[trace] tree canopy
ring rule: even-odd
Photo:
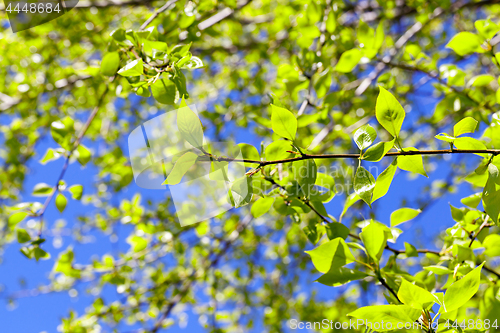
[[[90,1],[71,2],[61,15],[41,24],[36,14],[26,27],[19,24],[13,3],[5,2],[0,35],[2,71],[0,97],[0,248],[2,267],[0,295],[13,312],[12,324],[19,332],[38,330],[70,332],[160,332],[170,329],[216,332],[285,331],[303,328],[326,332],[340,329],[347,332],[496,332],[500,324],[499,263],[500,167],[500,52],[496,52],[500,39],[499,0],[442,1],[232,0],[161,1],[151,0]],[[19,306],[35,297],[49,300],[53,294],[63,294],[75,301],[68,306],[51,302],[58,325],[16,320],[31,316]],[[350,319],[364,324],[345,328]],[[19,285],[9,275],[27,280]]]

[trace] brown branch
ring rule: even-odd
[[[139,30],[143,30],[146,29],[149,24],[161,13],[167,10],[168,9],[178,1],[179,0],[170,0],[163,6],[156,10],[151,17],[146,20],[141,26]]]
[[[284,163],[292,163],[298,161],[310,159],[359,159],[362,155],[354,153],[347,153],[345,154],[304,154],[299,157],[277,160],[267,161],[263,161],[243,159],[236,159],[221,157],[216,158],[217,161],[236,162],[253,163],[262,166]],[[426,150],[408,151],[388,152],[384,156],[400,156],[423,155],[434,155],[457,154],[491,154],[494,156],[500,155],[500,149],[488,149],[484,150],[470,149],[455,149],[451,150]]]

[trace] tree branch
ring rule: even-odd
[[[299,157],[269,161],[263,161],[243,159],[236,159],[221,157],[216,158],[217,161],[236,162],[240,162],[257,164],[261,166],[271,165],[283,163],[292,163],[298,161],[310,159],[359,159],[362,155],[354,153],[348,153],[344,154],[304,154]],[[389,152],[383,157],[390,156],[399,156],[422,155],[435,155],[458,154],[491,154],[494,156],[500,155],[500,149],[488,149],[484,150],[468,149],[454,149],[452,150],[427,150],[407,151]]]

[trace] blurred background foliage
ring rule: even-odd
[[[279,138],[271,129],[271,102],[287,108],[298,118],[297,145],[315,154],[359,152],[351,137],[354,130],[370,122],[384,142],[391,138],[375,121],[375,103],[381,86],[392,92],[407,112],[400,138],[405,145],[425,149],[450,148],[433,137],[442,132],[452,133],[452,126],[468,115],[480,122],[476,136],[490,148],[500,148],[498,104],[498,60],[494,49],[500,38],[495,32],[479,50],[469,38],[448,49],[444,46],[459,32],[479,34],[476,21],[499,17],[500,5],[495,0],[467,1],[216,1],[102,1],[81,1],[66,14],[50,22],[13,34],[6,13],[2,13],[0,96],[0,244],[4,262],[2,276],[14,275],[15,279],[4,279],[1,296],[13,312],[28,296],[63,293],[77,300],[50,314],[60,323],[47,328],[42,322],[24,322],[30,313],[0,315],[12,332],[42,331],[85,332],[161,331],[166,328],[217,332],[288,331],[288,319],[347,321],[346,314],[361,306],[384,302],[383,292],[391,303],[391,295],[373,276],[335,288],[313,283],[318,275],[306,253],[325,231],[321,218],[312,211],[299,210],[298,217],[274,208],[260,218],[251,218],[249,206],[232,210],[206,222],[183,228],[178,225],[169,195],[141,189],[134,184],[126,140],[133,129],[179,103],[178,94],[162,101],[146,91],[135,91],[134,80],[114,73],[135,58],[148,57],[134,52],[134,44],[120,43],[120,34],[152,27],[157,41],[172,47],[190,44],[189,52],[204,64],[200,69],[177,68],[185,78],[186,102],[196,104],[206,135],[213,140],[252,144],[258,151]],[[476,221],[484,209],[458,200],[482,191],[487,179],[473,171],[482,162],[476,155],[425,157],[425,168],[430,179],[402,172],[394,193],[369,207],[361,201],[346,205],[347,213],[340,215],[352,188],[354,160],[316,160],[317,166],[327,168],[341,190],[326,207],[328,218],[340,220],[357,235],[364,220],[373,218],[388,224],[390,212],[406,205],[424,211],[403,240],[432,251],[413,258],[403,250],[383,252],[384,276],[393,289],[397,289],[403,275],[414,275],[416,283],[431,291],[439,290],[486,259],[487,266],[478,295],[456,313],[456,318],[499,318],[500,306],[494,237],[490,238],[488,251],[458,256],[454,248],[472,242],[481,224]],[[440,199],[454,194],[460,208],[448,209],[447,203],[427,214]],[[483,240],[499,231],[493,223],[484,230],[472,248],[484,248]],[[443,265],[451,270],[436,275],[422,266]],[[118,57],[103,67],[103,57],[114,52]],[[387,158],[378,163],[381,173],[392,161]],[[396,249],[413,249],[398,240]],[[30,284],[13,282],[21,274]],[[308,237],[307,226],[318,234]]]

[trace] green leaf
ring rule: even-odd
[[[203,146],[203,131],[201,122],[197,115],[190,108],[186,106],[187,107],[182,107],[177,110],[177,126],[180,133],[182,137],[194,147],[198,148]]]
[[[239,143],[237,146],[239,147],[242,155],[244,159],[252,160],[256,160],[258,161],[260,160],[260,156],[258,150],[252,145],[244,143]],[[255,164],[251,164],[249,165],[253,165]]]
[[[453,274],[453,271],[446,267],[441,266],[437,265],[432,265],[424,267],[423,266],[424,270],[425,270],[429,271],[437,275],[442,275]]]
[[[173,105],[176,99],[176,86],[171,80],[167,79],[159,79],[151,85],[151,91],[155,100],[162,104]]]
[[[135,252],[139,252],[147,248],[148,243],[146,239],[139,236],[131,236],[127,241],[132,247],[133,251]]]
[[[56,150],[52,149],[53,148],[48,148],[44,156],[40,162],[43,165],[51,161],[57,160],[62,154]]]
[[[362,150],[369,147],[374,141],[376,139],[377,135],[376,131],[371,126],[367,124],[357,129],[354,133],[354,140],[359,149]]]
[[[477,127],[478,121],[471,117],[466,117],[457,123],[454,127],[454,136],[457,137],[463,134],[468,133],[473,133]]]
[[[421,315],[421,310],[412,308],[406,305],[379,305],[375,306],[368,306],[360,308],[346,315],[365,321],[369,323],[379,323],[376,332],[382,332],[394,330],[397,327],[404,327],[409,323],[413,324]],[[380,325],[383,321],[384,325]],[[393,327],[390,329],[387,327]]]
[[[261,216],[268,212],[270,208],[271,208],[273,204],[275,199],[272,197],[262,197],[255,201],[252,206],[251,211],[252,215],[256,218]]]
[[[17,236],[17,240],[19,243],[23,243],[27,242],[31,240],[31,238],[28,232],[24,229],[17,229],[16,232]]]
[[[51,186],[45,183],[40,183],[36,185],[35,186],[32,193],[33,196],[47,196],[51,194],[53,190],[53,186]]]
[[[487,150],[487,147],[480,141],[476,139],[469,137],[459,137],[461,138],[457,138],[454,142],[455,147],[460,150]],[[479,153],[474,153],[479,156],[485,157],[489,156],[487,154]]]
[[[400,208],[392,213],[390,217],[390,221],[391,227],[393,227],[405,222],[409,221],[413,219],[418,216],[421,212],[421,210],[419,209],[405,208]]]
[[[293,141],[295,138],[297,130],[297,120],[293,114],[289,110],[279,107],[275,105],[271,104],[272,111],[271,118],[271,123],[273,131],[278,135]]]
[[[16,225],[25,219],[28,214],[27,212],[15,212],[9,217],[8,222],[9,226],[14,226]]]
[[[375,34],[374,29],[368,26],[369,25],[362,21],[360,21],[359,24],[357,31],[357,37],[361,47],[369,49],[373,48],[375,40]]]
[[[371,223],[364,227],[360,233],[360,237],[364,244],[367,252],[370,257],[377,263],[379,262],[382,256],[386,243],[387,237],[383,226],[378,223],[371,222]]]
[[[330,73],[330,68],[327,68],[327,69],[317,75],[317,79],[315,80],[314,87],[316,94],[318,98],[323,98],[328,92],[330,88],[332,80],[332,73]]]
[[[372,199],[372,195],[374,190],[375,184],[375,180],[369,171],[362,167],[358,167],[354,179],[354,190],[359,197],[371,207]]]
[[[467,274],[461,280],[457,281],[450,286],[447,290],[444,296],[444,305],[443,303],[444,312],[450,312],[455,310],[459,308],[469,301],[477,292],[480,284],[481,270],[484,264],[483,263]]]
[[[469,32],[460,32],[454,36],[446,46],[446,47],[454,50],[458,55],[463,56],[477,52],[481,53],[485,51],[480,48],[480,46],[482,43],[481,39],[476,34]]]
[[[343,267],[333,268],[328,272],[320,277],[316,281],[322,284],[329,286],[338,286],[343,285],[352,281],[359,280],[364,278],[368,276],[366,273],[356,270]]]
[[[398,137],[403,122],[405,117],[405,112],[402,106],[392,94],[385,89],[383,87],[379,86],[380,91],[376,103],[376,117],[380,124],[394,137]]]
[[[333,10],[330,10],[326,21],[326,30],[331,34],[335,31],[337,24],[337,23]]]
[[[423,159],[421,155],[401,155],[403,156],[398,156],[397,161],[397,166],[403,170],[420,174],[426,177],[428,177],[425,171],[423,164]],[[409,147],[404,149],[406,151],[418,151],[417,148]]]
[[[275,141],[268,145],[265,149],[265,159],[269,161],[286,159],[291,157],[291,153],[287,152],[288,151],[292,151],[293,147],[289,141],[282,140],[278,140],[280,141]]]
[[[402,303],[416,309],[422,310],[427,309],[433,305],[437,300],[430,292],[403,279],[397,294]]]
[[[67,116],[62,119],[58,121],[51,122],[51,134],[55,142],[59,144],[63,148],[67,150],[70,149],[70,144],[72,137],[73,132],[74,134],[74,123],[73,119]]]
[[[474,87],[482,87],[486,86],[491,83],[494,79],[495,78],[491,75],[485,74],[481,75],[475,76],[469,80],[468,85]]]
[[[316,244],[318,242],[319,238],[319,236],[317,228],[315,225],[313,226],[308,225],[304,227],[303,230],[309,240],[312,244]]]
[[[466,197],[461,199],[461,203],[472,208],[477,208],[477,207],[481,201],[482,194],[483,193],[479,192]]]
[[[373,192],[372,202],[374,202],[385,195],[388,191],[394,177],[395,173],[397,169],[397,159],[396,159],[378,176]]]
[[[434,137],[437,139],[446,142],[453,143],[456,138],[445,133],[440,133]]]
[[[362,159],[372,162],[377,162],[381,160],[394,146],[395,138],[394,140],[387,142],[380,142],[367,149],[362,155]]]
[[[322,244],[316,248],[310,251],[304,251],[311,256],[313,264],[317,270],[323,273],[327,273],[331,268],[337,268],[346,265],[355,261],[355,259],[347,245],[342,238],[337,238]]]
[[[309,197],[310,194],[315,184],[317,176],[317,167],[314,159],[307,159],[303,160],[296,161],[292,163],[292,173],[295,179],[300,187],[298,195],[301,196]]]
[[[80,144],[77,148],[77,154],[78,152],[77,159],[81,165],[86,165],[91,159],[91,152],[82,144]]]
[[[342,219],[342,218],[350,207],[355,203],[360,200],[362,199],[354,192],[355,193],[351,193],[346,199],[343,210],[341,214],[340,219]]]
[[[66,207],[67,203],[67,199],[66,198],[62,193],[58,193],[58,194],[56,197],[55,202],[56,206],[60,213],[62,213]]]
[[[182,178],[185,174],[191,167],[196,161],[199,156],[192,152],[186,152],[176,161],[174,166],[167,178],[161,185],[174,185],[179,184]]]
[[[495,180],[489,174],[488,179],[483,191],[482,196],[483,206],[486,212],[495,223],[499,222],[498,221],[498,217],[500,213],[500,190],[496,190]]]
[[[114,76],[116,73],[119,67],[120,61],[120,57],[118,52],[110,52],[105,55],[102,60],[101,65],[101,73],[106,76]]]
[[[327,237],[331,240],[332,240],[339,237],[345,240],[348,236],[350,232],[349,228],[348,228],[344,225],[342,223],[334,222],[326,225],[325,226]]]
[[[71,194],[73,199],[78,200],[80,200],[82,196],[83,192],[83,186],[81,185],[74,185],[68,188]]]
[[[142,59],[136,59],[120,69],[118,72],[121,76],[128,76],[130,77],[143,75],[144,74],[143,61]]]
[[[490,19],[489,18],[486,20],[478,20],[474,22],[475,27],[481,36],[482,36],[486,39],[490,39],[494,37],[500,30],[500,26],[495,23]]]
[[[405,253],[407,257],[418,257],[418,252],[416,248],[412,245],[406,242],[404,243],[405,247]]]
[[[352,50],[345,51],[341,56],[338,62],[335,67],[335,70],[342,73],[348,73],[352,71],[357,65],[361,59],[363,55],[363,52],[358,49],[350,49]]]
[[[33,255],[37,262],[39,259],[43,259],[46,260],[50,258],[50,255],[45,251],[39,247],[35,247],[33,250]]]
[[[120,28],[113,30],[110,34],[110,36],[115,40],[119,42],[121,42],[125,40],[126,39],[125,30],[121,28]]]
[[[482,244],[485,248],[485,253],[487,256],[494,257],[500,256],[500,235],[496,234],[491,234],[487,236],[486,236],[484,240],[483,239]]]

